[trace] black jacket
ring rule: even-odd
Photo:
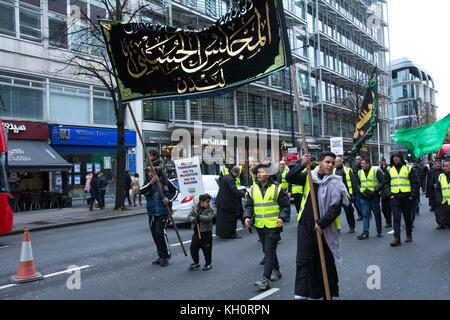
[[[242,210],[242,198],[245,194],[244,192],[237,189],[236,184],[236,180],[233,175],[230,173],[219,180],[219,191],[215,203],[216,206],[224,209],[235,210]]]
[[[413,198],[417,195],[419,191],[418,190],[419,186],[416,174],[413,170],[411,170],[408,175],[408,179],[410,182],[411,188],[411,192],[401,192],[394,194],[391,191],[391,178],[390,174],[386,175],[386,185],[388,189],[387,194],[390,196],[394,195],[394,197],[401,198],[409,198],[409,197]],[[401,166],[406,165],[403,156],[400,152],[394,152],[390,158],[391,164],[390,168],[395,167],[396,167],[397,171],[399,171],[401,167]],[[401,164],[396,166],[393,160],[396,156],[400,157],[401,161]]]
[[[131,176],[128,174],[126,174],[125,177],[125,190],[127,190],[131,189],[131,185],[132,181]]]
[[[286,193],[282,187],[279,184],[274,182],[272,178],[270,178],[269,183],[264,187],[258,182],[259,187],[263,198],[267,190],[272,184],[278,185],[281,190],[277,199],[277,202],[280,208],[279,216],[277,216],[285,222],[288,218],[290,213],[289,211],[290,205],[290,201]],[[244,210],[243,219],[249,218],[250,219],[254,216],[254,202],[252,198],[248,195],[246,202]]]

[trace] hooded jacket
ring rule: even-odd
[[[147,205],[147,212],[149,216],[164,216],[168,215],[168,211],[163,202],[162,201],[163,197],[162,197],[159,189],[156,183],[151,185],[149,177],[147,178],[140,190],[141,194],[142,194],[146,197]],[[158,176],[161,187],[165,197],[169,199],[169,209],[172,210],[172,203],[178,195],[178,190],[173,184],[167,177],[167,175],[163,172]]]
[[[409,198],[409,197],[413,198],[419,193],[418,187],[419,187],[417,178],[415,173],[412,169],[408,174],[408,179],[410,182],[411,188],[411,192],[401,192],[394,194],[392,193],[390,188],[391,184],[391,178],[390,174],[386,174],[385,179],[386,177],[386,189],[388,189],[387,193],[389,196],[393,196],[397,198]],[[407,164],[406,163],[403,156],[401,152],[397,151],[391,155],[390,162],[390,168],[394,167],[399,171],[402,166]],[[395,165],[394,159],[397,155],[401,160],[401,165]]]

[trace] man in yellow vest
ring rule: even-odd
[[[353,190],[354,178],[353,173],[351,168],[345,167],[343,165],[343,160],[341,157],[337,157],[335,161],[335,167],[333,173],[341,177],[342,177],[343,182],[347,188],[347,190],[352,199],[354,196]],[[346,219],[349,226],[349,233],[354,233],[355,223],[354,210],[351,203],[347,206],[343,206],[346,215]]]
[[[450,227],[450,158],[446,158],[443,163],[444,169],[444,173],[440,174],[436,188],[436,195],[435,199],[441,204],[435,209],[436,221],[438,225],[437,230],[441,229],[445,229],[446,227]]]
[[[250,222],[254,216],[254,227],[256,228],[262,244],[265,257],[264,260],[264,269],[263,278],[254,285],[263,290],[270,289],[271,281],[276,281],[281,278],[281,274],[279,270],[279,264],[276,252],[278,243],[281,239],[280,234],[282,231],[282,227],[289,213],[289,201],[283,188],[271,178],[270,166],[266,165],[259,165],[257,177],[258,182],[250,188],[245,206],[244,215],[245,227],[250,228]]]
[[[228,160],[226,165],[220,170],[219,179],[220,180],[225,176],[229,174],[231,170],[235,165],[235,161],[234,158],[230,157]],[[238,188],[245,184],[244,181],[244,173],[242,169],[242,167],[238,166],[240,169],[238,177],[236,179],[236,187]]]
[[[363,221],[363,231],[361,235],[357,237],[360,240],[364,240],[369,238],[370,220],[370,214],[372,211],[375,218],[377,233],[377,237],[382,237],[382,225],[380,205],[380,195],[385,184],[385,180],[381,171],[372,167],[369,159],[363,159],[361,162],[362,169],[357,173],[357,184],[356,188],[360,195],[360,203],[362,211]]]
[[[316,231],[322,236],[322,240],[331,297],[339,297],[338,276],[335,261],[341,262],[339,243],[339,216],[343,205],[349,205],[350,197],[344,184],[340,177],[332,174],[336,155],[330,152],[322,152],[319,157],[318,167],[311,172],[314,190],[316,196],[319,213],[319,219],[315,221],[311,196],[309,178],[305,169],[310,160],[310,154],[303,155],[301,163],[290,169],[285,179],[290,183],[303,186],[303,195],[298,216],[296,268],[295,293],[294,298],[299,300],[312,299],[320,299],[325,297],[325,292]]]
[[[391,163],[389,173],[386,177],[386,184],[390,189],[391,206],[393,215],[394,241],[389,244],[393,247],[401,245],[401,218],[402,212],[405,223],[406,233],[406,238],[405,242],[412,242],[412,226],[411,211],[413,210],[414,196],[418,190],[418,182],[411,166],[407,166],[401,152],[394,152],[391,157]]]

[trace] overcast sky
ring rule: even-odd
[[[407,57],[430,73],[434,80],[437,91],[436,100],[438,108],[437,114],[438,120],[450,113],[450,38],[449,34],[450,28],[450,0],[388,0],[391,58],[393,60],[403,57]]]

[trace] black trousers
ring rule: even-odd
[[[166,231],[169,219],[167,215],[163,216],[149,216],[149,224],[151,233],[155,244],[157,248],[157,253],[160,258],[168,258],[170,254],[168,239]]]
[[[348,206],[343,206],[344,211],[346,215],[346,219],[349,226],[349,228],[354,229],[355,227],[355,223],[354,210],[351,203],[350,202]]]
[[[132,203],[130,195],[130,189],[126,189],[124,190],[125,196],[125,197],[128,201],[129,205],[133,204]]]
[[[276,251],[278,243],[281,240],[280,231],[275,229],[275,227],[273,231],[268,228],[260,229],[262,228],[257,228],[258,234],[262,243],[263,251],[265,255],[264,267],[264,271],[263,276],[270,279],[273,270],[279,270],[279,263],[277,257]]]
[[[190,249],[191,256],[194,262],[195,263],[199,263],[199,250],[202,250],[205,257],[205,265],[211,264],[212,254],[212,243],[213,239],[212,236],[212,232],[200,232],[201,239],[199,239],[197,228],[195,228],[192,238]]]
[[[412,235],[412,225],[411,212],[414,201],[408,198],[398,198],[394,197],[394,199],[391,199],[391,204],[393,216],[394,238],[400,240],[401,232],[401,219],[402,213],[405,223],[406,233],[407,237]]]
[[[389,198],[382,198],[381,201],[382,210],[385,220],[386,224],[392,225],[392,216],[391,199]]]
[[[297,193],[299,194],[294,194],[294,204],[298,214],[298,211],[299,213],[302,198],[303,194]]]

